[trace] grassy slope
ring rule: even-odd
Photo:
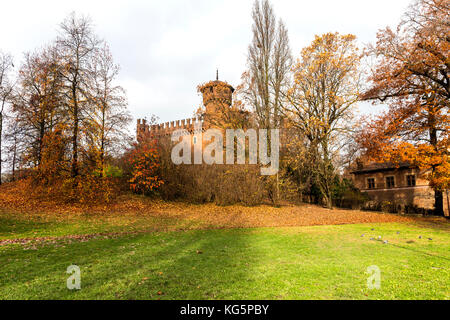
[[[232,299],[449,299],[450,273],[450,235],[448,230],[403,223],[386,223],[337,226],[219,230],[194,230],[183,232],[162,232],[123,237],[115,239],[95,240],[40,247],[36,250],[25,250],[23,246],[16,245],[0,247],[0,298],[7,299]],[[31,235],[35,236],[67,234],[79,231],[111,231],[111,226],[106,224],[92,225],[87,222],[83,224],[45,223],[39,228],[34,224],[4,219],[0,235],[5,238]],[[82,274],[82,289],[76,292],[66,289],[66,268],[73,263],[81,267]],[[382,273],[381,290],[369,290],[366,286],[366,268],[371,265],[379,265]],[[372,236],[380,236],[389,240],[389,244],[368,240]]]

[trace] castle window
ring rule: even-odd
[[[196,144],[197,142],[197,138],[195,135],[193,138],[193,143]]]
[[[393,176],[388,176],[390,177],[386,177],[386,188],[394,188],[395,186],[395,181]]]
[[[407,185],[411,187],[416,186],[416,180],[415,175],[408,175],[406,176],[407,180]]]
[[[367,181],[368,189],[375,189],[375,179],[373,178],[368,178]]]

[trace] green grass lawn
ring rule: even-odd
[[[85,242],[61,242],[35,247],[16,245],[0,246],[0,299],[450,299],[450,234],[446,228],[420,226],[412,223],[385,223],[333,226],[245,229],[201,230],[150,233],[106,239],[96,239]],[[28,225],[24,222],[12,221],[3,221],[0,231],[0,239],[22,236],[62,235],[94,230],[95,225],[82,225],[76,228],[71,223],[36,224]],[[81,290],[71,291],[66,288],[67,267],[74,264],[81,268]],[[367,288],[367,266],[376,265],[381,269],[381,289],[372,291]],[[388,240],[388,245],[369,238],[378,236]],[[110,227],[99,225],[96,231],[111,231]]]
[[[152,230],[156,228],[159,230],[170,227],[188,228],[192,226],[185,220],[176,221],[172,218],[143,217],[115,217],[110,219],[103,217],[100,219],[90,216],[85,216],[59,220],[52,218],[35,217],[29,220],[23,218],[19,218],[17,213],[8,215],[4,213],[0,215],[0,241],[7,239],[46,237],[59,237],[67,235],[79,235],[99,233],[125,232],[143,230]]]

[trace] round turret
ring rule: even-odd
[[[217,80],[215,81],[211,81],[199,87],[199,91],[203,94],[203,103],[206,109],[206,113],[210,113],[219,112],[225,107],[230,107],[232,103],[232,95],[234,91],[233,87],[227,83],[222,81]]]

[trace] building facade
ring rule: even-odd
[[[433,210],[435,199],[434,190],[430,187],[428,182],[425,178],[427,171],[412,167],[407,163],[403,163],[396,165],[389,163],[374,163],[366,164],[358,163],[351,171],[353,181],[355,186],[360,190],[368,194],[371,202],[376,203],[389,203],[399,206],[398,211],[403,212],[408,211],[408,208],[416,208],[428,210]],[[444,191],[444,212],[448,217],[449,213],[449,193]]]

